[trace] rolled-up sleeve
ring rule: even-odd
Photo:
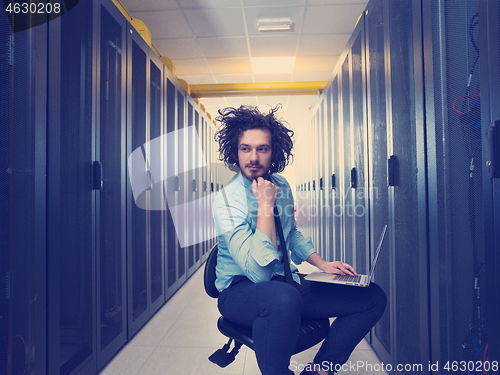
[[[315,252],[312,242],[310,237],[305,238],[299,230],[295,227],[290,231],[288,238],[289,243],[289,247],[291,251],[291,257],[293,262],[298,265],[307,260],[310,255]]]

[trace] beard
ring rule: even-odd
[[[266,171],[262,165],[258,164],[249,164],[245,165],[245,168],[240,168],[242,175],[246,178],[251,181],[256,180],[260,177],[263,177],[265,180],[268,175],[268,171]],[[261,167],[257,170],[252,170],[247,168],[250,167]]]

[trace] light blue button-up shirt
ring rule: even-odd
[[[238,173],[215,197],[212,208],[218,236],[218,254],[216,272],[216,286],[219,291],[226,289],[231,283],[235,276],[245,276],[256,283],[270,280],[274,274],[284,275],[280,242],[277,233],[278,252],[274,247],[269,237],[256,227],[258,206],[252,191],[252,182]],[[279,188],[276,204],[279,210],[284,236],[289,254],[295,264],[300,264],[315,252],[310,238],[305,239],[296,226],[293,196],[289,185],[285,178],[279,175],[272,175],[271,180]],[[300,283],[296,267],[291,263],[292,273],[295,281]]]

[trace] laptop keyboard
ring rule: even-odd
[[[355,276],[343,275],[340,275],[336,276],[335,280],[359,283],[361,280],[361,276]]]

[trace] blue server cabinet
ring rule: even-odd
[[[13,32],[3,2],[0,6],[0,108],[0,204],[0,288],[2,295],[0,302],[0,374],[12,374],[33,372],[43,374],[45,370],[47,319],[46,241],[47,217],[46,194],[47,179],[46,175],[47,99],[47,23],[21,31]]]
[[[164,108],[166,112],[165,119],[166,134],[171,134],[174,136],[169,136],[165,149],[165,155],[166,169],[168,178],[165,181],[165,194],[167,198],[167,206],[165,226],[166,247],[165,262],[166,278],[165,276],[167,298],[173,294],[178,288],[177,278],[178,272],[177,266],[178,246],[177,236],[174,223],[177,218],[174,210],[169,208],[176,205],[178,200],[178,187],[177,165],[176,158],[178,154],[177,149],[177,137],[174,135],[177,127],[177,107],[176,82],[174,77],[165,66],[165,104]]]
[[[333,203],[332,203],[334,223],[331,228],[333,236],[333,257],[332,261],[338,261],[342,260],[342,198],[342,190],[340,185],[341,167],[340,138],[339,124],[340,120],[339,113],[339,83],[338,74],[336,74],[333,79],[331,85],[332,120],[331,124],[332,128],[332,141],[331,145],[332,151],[332,165],[331,182],[333,198]]]
[[[144,170],[138,170],[133,173],[128,168],[127,211],[127,244],[128,310],[128,338],[132,337],[144,324],[149,319],[150,313],[149,269],[150,255],[150,210],[145,209],[149,202],[149,191],[144,192],[144,204],[140,205],[133,199],[132,182],[136,183],[135,179],[140,179],[140,186],[146,186],[149,182],[149,174],[144,164]],[[145,161],[148,157],[145,144],[150,141],[148,93],[149,83],[148,79],[150,70],[148,54],[149,49],[146,43],[134,28],[128,24],[127,29],[127,155],[131,155],[134,150],[141,150]]]
[[[97,291],[96,300],[97,318],[96,331],[97,369],[102,368],[127,340],[126,253],[126,149],[126,50],[126,20],[110,1],[103,1],[94,7],[94,29],[96,45],[95,51],[97,96],[95,103],[95,158],[93,164],[93,188],[96,193],[96,279]]]
[[[91,373],[96,370],[96,276],[95,260],[96,256],[96,196],[94,188],[93,163],[96,159],[94,104],[95,100],[95,57],[92,22],[93,4],[89,2],[82,2],[71,12],[49,22],[48,88],[47,139],[47,294],[47,344],[48,354],[47,373],[69,374],[74,372]]]
[[[486,286],[484,287],[485,305],[487,312],[488,345],[483,356],[491,363],[500,362],[500,301],[498,297],[500,293],[500,240],[498,236],[500,232],[500,172],[500,137],[498,121],[500,120],[500,110],[498,103],[500,96],[500,26],[500,5],[497,1],[487,0],[479,3],[479,38],[478,43],[481,59],[481,110],[482,129],[484,129],[482,142],[483,146],[483,161],[490,168],[484,168],[483,177],[483,185],[485,200],[485,231],[487,240],[485,245],[486,277]]]

